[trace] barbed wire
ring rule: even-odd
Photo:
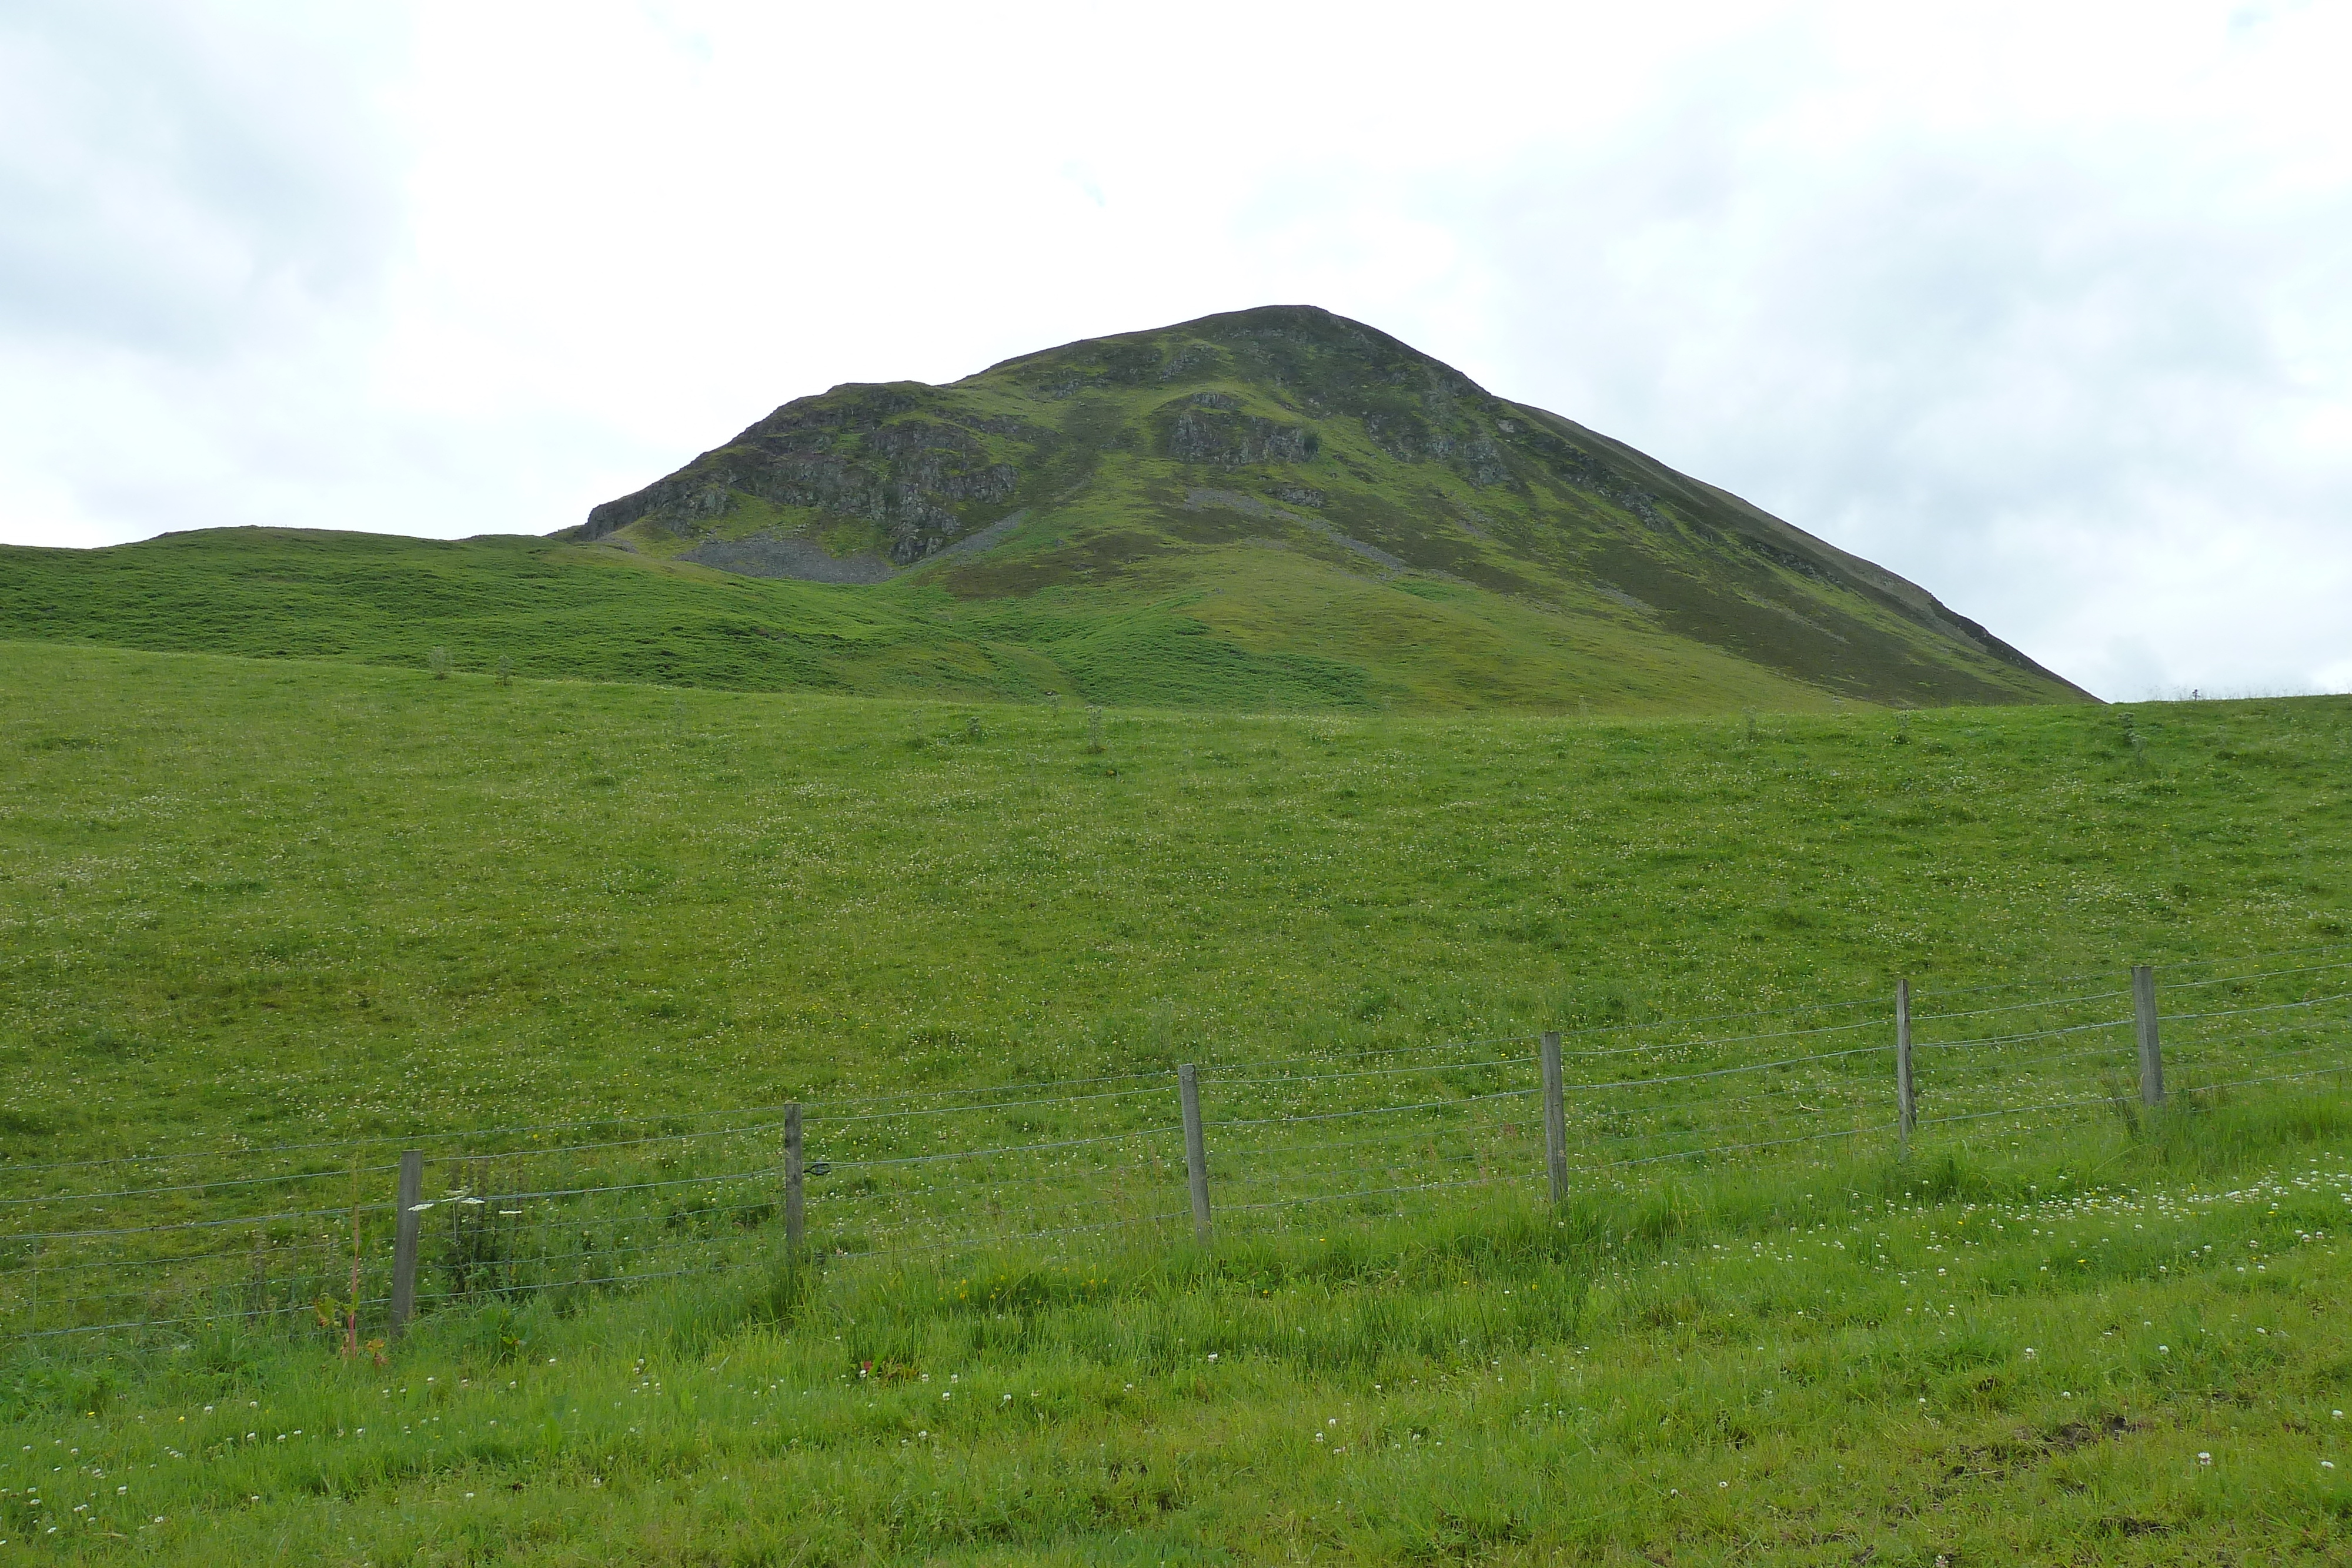
[[[2225,1041],[2208,1042],[2205,1050],[2176,1052],[2168,1044],[2165,1050],[2166,1071],[2172,1072],[2176,1066],[2193,1068],[2200,1064],[2232,1060],[2239,1054],[2231,1051],[2231,1047],[2242,1045],[2247,1036],[2233,1036]],[[2255,1038],[2274,1038],[2280,1035],[2304,1033],[2303,1030],[2294,1025],[2261,1031]]]
[[[1228,1127],[1245,1127],[1302,1124],[1399,1113],[1410,1111],[1449,1108],[1487,1101],[1529,1097],[1540,1093],[1539,1088],[1529,1088],[1457,1097],[1454,1099],[1265,1118],[1220,1120],[1218,1125]]]
[[[774,1140],[782,1123],[740,1109],[693,1113],[725,1124],[679,1127],[682,1116],[615,1117],[418,1137],[436,1167],[481,1189],[418,1201],[415,1210],[485,1211],[480,1259],[464,1255],[470,1229],[429,1228],[430,1270],[481,1270],[485,1282],[419,1295],[420,1304],[640,1283],[710,1272],[771,1255],[784,1198],[782,1148],[760,1148],[754,1167],[664,1175],[693,1157],[717,1164],[728,1140]],[[1163,1071],[803,1104],[803,1118],[824,1142],[804,1148],[808,1219],[845,1241],[825,1256],[891,1257],[1041,1240],[1182,1220],[1183,1211],[970,1235],[971,1211],[1066,1219],[1147,1196],[1175,1160],[1083,1155],[1175,1137],[1174,1122],[1097,1132],[1075,1116],[1074,1137],[925,1150],[926,1128],[954,1117],[1048,1106],[1118,1124],[1119,1102],[1170,1092],[1174,1076]],[[1513,1108],[1542,1092],[1536,1082],[1397,1103],[1306,1109],[1351,1086],[1449,1071],[1536,1075],[1533,1053],[1470,1060],[1396,1060],[1537,1039],[1516,1034],[1339,1056],[1212,1065],[1202,1086],[1228,1111],[1290,1103],[1275,1113],[1209,1117],[1211,1164],[1225,1216],[1541,1180],[1542,1129]],[[31,1288],[0,1311],[100,1318],[30,1333],[103,1333],[255,1315],[301,1315],[312,1305],[127,1320],[120,1306],[211,1291],[232,1296],[326,1289],[354,1263],[372,1284],[385,1277],[392,1203],[365,1200],[331,1207],[0,1234],[26,1261],[0,1289]],[[1849,1049],[1561,1085],[1574,1097],[1576,1169],[1601,1171],[1884,1134],[1894,1130],[1874,1075],[1849,1070],[1893,1054],[1893,1039]],[[1918,1130],[2131,1104],[2124,1088],[2089,1098],[2064,1097],[2068,1071],[2093,1058],[2129,1069],[2124,1048],[2025,1050],[2132,1022],[2115,1018],[1959,1040],[1914,1041],[1921,1057],[1952,1064],[1922,1086]],[[2347,992],[2161,1015],[2178,1099],[2192,1111],[2229,1090],[2352,1073],[2352,1061],[2267,1071],[2332,1051]],[[0,1197],[0,1210],[26,1213],[184,1197],[219,1206],[339,1177],[380,1177],[396,1165],[371,1165]],[[1563,1051],[1579,1060],[1680,1055],[1889,1027],[1884,1010],[1836,1023]],[[1885,1005],[1880,997],[1685,1019],[1604,1025],[1563,1033],[1583,1039]],[[1278,1133],[1220,1149],[1214,1135],[1423,1113],[1431,1120],[1361,1136],[1286,1143]],[[314,1223],[315,1234],[257,1236],[255,1246],[138,1253],[140,1239]],[[2105,990],[1913,1016],[1915,1024],[2085,1008],[2127,993]],[[593,1142],[484,1149],[481,1142],[630,1122],[668,1124],[667,1131]],[[2352,958],[2173,983],[2180,990],[2262,983],[2352,968]],[[0,1165],[0,1177],[224,1157],[186,1152],[40,1166]],[[520,1181],[558,1162],[656,1145],[677,1152],[592,1162],[574,1183]],[[233,1151],[248,1161],[393,1143],[380,1138]],[[1770,1071],[1789,1076],[1738,1094],[1689,1090],[1688,1086]],[[1983,1107],[1985,1098],[2032,1082],[2060,1097]],[[622,1260],[686,1257],[693,1266],[654,1271],[611,1267]],[[1392,1064],[1275,1074],[1265,1069],[1322,1061]],[[1968,1051],[2000,1052],[1970,1083]],[[1444,1178],[1348,1186],[1370,1174]],[[1087,1092],[1006,1099],[1057,1084]],[[887,1108],[827,1115],[825,1106]]]
[[[2301,974],[2326,972],[2352,967],[2352,959],[2336,963],[2266,971],[2246,976],[2225,976],[2193,981],[2168,982],[2167,989],[2192,989],[2222,985],[2252,983],[2252,981]]]
[[[1169,1221],[1187,1217],[1188,1210],[1171,1210],[1163,1213],[1129,1218],[1078,1226],[1045,1228],[1021,1233],[950,1239],[919,1247],[898,1249],[879,1249],[856,1252],[839,1251],[832,1255],[845,1259],[901,1256],[1002,1245],[1009,1241],[1027,1241],[1059,1236],[1087,1234]]]
[[[2183,1091],[2184,1097],[2199,1093],[2208,1093],[2225,1089],[2242,1087],[2277,1082],[2285,1082],[2352,1071],[2352,1061],[2337,1066],[2307,1070],[2300,1072],[2232,1081],[2216,1084],[2192,1086]]]
[[[244,1216],[213,1219],[177,1221],[142,1226],[45,1232],[21,1232],[0,1234],[0,1244],[78,1239],[270,1224],[324,1216],[349,1216],[355,1209],[368,1213],[386,1212],[397,1207],[391,1202],[378,1202],[257,1216]]]
[[[606,1114],[552,1124],[367,1135],[346,1139],[267,1145],[229,1145],[218,1148],[35,1164],[0,1161],[0,1174],[139,1165],[168,1164],[205,1159],[264,1158],[316,1151],[443,1144],[461,1139],[514,1138],[549,1132],[662,1121],[678,1121],[714,1116],[745,1116],[788,1109],[781,1105],[763,1108],[733,1108],[699,1112],[672,1112],[630,1116]],[[644,1142],[730,1135],[756,1128],[761,1123],[748,1127],[730,1127],[652,1135]],[[490,1154],[562,1153],[577,1145],[550,1145],[532,1149],[482,1152]]]
[[[1951,1070],[1956,1073],[1969,1072],[2013,1074],[2022,1071],[2042,1070],[2095,1059],[2105,1059],[2136,1068],[2136,1058],[2130,1044],[2103,1045],[2032,1059],[2023,1061],[1986,1062],[1973,1066],[1966,1061],[1956,1061]]]
[[[90,1193],[71,1193],[0,1197],[0,1206],[16,1207],[44,1204],[95,1202],[127,1197],[138,1197],[222,1190],[227,1188],[324,1179],[338,1176],[349,1178],[357,1175],[379,1175],[398,1169],[396,1164],[345,1169],[226,1179],[220,1181]]]
[[[1141,1093],[1166,1093],[1175,1086],[1172,1080],[1146,1088],[1113,1091],[1084,1095],[1044,1098],[1012,1102],[994,1102],[839,1116],[804,1114],[804,1124],[834,1125],[845,1123],[891,1121],[962,1113],[966,1112],[992,1112],[1043,1105],[1060,1105],[1128,1097]]]
[[[1316,1204],[1411,1193],[1509,1184],[1524,1184],[1538,1179],[1538,1173],[1524,1173],[1507,1176],[1487,1176],[1466,1181],[1422,1183],[1318,1195],[1252,1204],[1219,1206],[1218,1211],[1228,1214],[1263,1211]]]
[[[313,1303],[298,1303],[279,1308],[255,1309],[242,1312],[194,1314],[172,1318],[138,1320],[97,1325],[75,1325],[47,1330],[29,1331],[0,1338],[17,1340],[52,1337],[59,1335],[151,1329],[195,1323],[215,1324],[224,1321],[239,1322],[275,1317],[296,1316],[316,1311]],[[364,1299],[359,1304],[371,1309],[389,1306],[389,1297]]]
[[[1215,1071],[1254,1071],[1310,1062],[1370,1060],[1395,1055],[1452,1050],[1481,1049],[1494,1045],[1529,1042],[1540,1038],[1536,1033],[1482,1037],[1431,1043],[1274,1059],[1246,1060],[1234,1062],[1213,1061],[1204,1064]]]
[[[2276,1061],[2307,1057],[2321,1051],[2341,1048],[2343,1042],[2323,1042],[2270,1054],[2265,1060]],[[2204,1085],[2184,1081],[2191,1076],[2187,1071],[2177,1071],[2168,1061],[2166,1071],[2174,1077],[2173,1086],[2183,1092],[2199,1092],[2205,1088],[2219,1085]],[[2206,1062],[2209,1071],[2246,1064],[2241,1061],[2234,1062]],[[2194,1069],[2201,1064],[2194,1061],[2183,1064],[2184,1068]]]
[[[2002,1046],[2131,1025],[2136,1020],[2126,1018],[2103,1020],[2042,1030],[2001,1036],[1984,1037],[1958,1040],[1913,1040],[1913,1051],[1964,1049]]]
[[[1965,1122],[2061,1110],[2115,1105],[2124,1097],[2111,1094],[2071,1101],[2030,1103],[1976,1112],[1918,1117],[1915,1124],[1920,1128]]]
[[[1873,1046],[1797,1058],[1738,1065],[1688,1073],[1638,1079],[1587,1083],[1562,1084],[1563,1092],[1598,1092],[1614,1089],[1633,1089],[1661,1084],[1685,1082],[1869,1054],[1884,1054],[1891,1051],[1891,1046]]]
[[[546,1291],[636,1282],[715,1273],[726,1267],[723,1261],[715,1261],[690,1268],[650,1273],[632,1273],[584,1279],[551,1281],[529,1284],[495,1287],[479,1291],[463,1291],[420,1294],[415,1298],[417,1304],[455,1301],[470,1302],[485,1297],[530,1294]]]
[[[826,1162],[833,1169],[900,1166],[1097,1145],[1150,1136],[1163,1136],[1181,1132],[1181,1124],[1151,1127],[1087,1138],[1035,1144],[871,1159],[831,1159]]]
[[[180,1162],[225,1157],[264,1158],[297,1153],[401,1145],[439,1144],[465,1138],[512,1138],[581,1128],[659,1122],[688,1122],[714,1116],[738,1118],[772,1115],[789,1109],[788,1103],[767,1106],[625,1114],[610,1112],[553,1123],[447,1131],[373,1134],[348,1138],[270,1145],[231,1146],[215,1150],[190,1150],[55,1162],[24,1163],[0,1160],[0,1176],[17,1173]],[[835,1122],[866,1119],[822,1115],[837,1106],[885,1103],[922,1097],[956,1097],[1022,1092],[1031,1089],[1171,1079],[1167,1069],[1066,1080],[1041,1080],[992,1088],[901,1092],[893,1094],[833,1101],[812,1099],[801,1101],[804,1115]],[[1710,1023],[1885,1004],[1888,998],[1881,994],[1853,999],[1797,1003],[1744,1011],[1589,1026],[1560,1031],[1564,1039],[1654,1030],[1668,1030]],[[536,1150],[506,1151],[513,1153],[562,1153],[569,1149],[617,1146],[670,1139],[735,1135],[761,1130],[772,1124],[754,1123],[738,1126],[669,1133],[594,1145],[550,1145]],[[2176,961],[2165,966],[2169,970],[2202,968],[2222,964],[2240,964],[2352,948],[2352,941],[2269,951],[2237,957]],[[1995,982],[1973,987],[1923,989],[1914,995],[1922,998],[1982,994],[2035,985],[2063,986],[2099,977],[2095,974]],[[1390,1051],[1342,1053],[1336,1060],[1364,1059],[1377,1055],[1463,1048],[1485,1044],[1526,1042],[1539,1038],[1536,1033],[1522,1033],[1396,1048]],[[1021,1102],[982,1101],[939,1110],[936,1114],[1081,1101],[1089,1096],[1045,1096]],[[2319,965],[2173,984],[2182,988],[2350,967],[2349,961],[2342,965]],[[1250,1062],[1212,1064],[1220,1072],[1335,1059],[1303,1056]],[[1712,1040],[1630,1048],[1626,1051],[1693,1049]],[[2065,1005],[2077,998],[2019,1004],[2019,1008]],[[1953,1013],[1919,1016],[1916,1022],[1975,1014]],[[935,1113],[882,1113],[870,1119],[887,1120],[898,1115]],[[1728,1037],[1727,1042],[1771,1036]],[[1864,1023],[1835,1028],[1869,1027]]]
[[[2255,963],[2284,957],[2299,956],[2313,953],[2344,951],[2352,947],[2352,941],[2326,943],[2294,948],[2272,950],[2268,952],[2232,958],[2217,958],[2169,961],[2163,967],[2168,970],[2207,968],[2218,965],[2235,963]]]
[[[2128,996],[2130,992],[2126,989],[2091,993],[2043,1001],[2027,1001],[1993,1008],[1931,1014],[1913,1014],[1911,1020],[1915,1026],[1921,1023],[1987,1016],[2021,1010],[2039,1010]]]
[[[1441,1062],[1324,1074],[1302,1074],[1265,1078],[1227,1079],[1221,1071],[1212,1078],[1204,1078],[1204,1082],[1213,1084],[1221,1092],[1236,1089],[1276,1083],[1345,1082],[1366,1078],[1437,1071],[1472,1071],[1504,1067],[1523,1067],[1532,1059],[1520,1057],[1465,1063]]]
[[[487,1196],[446,1197],[413,1205],[410,1211],[420,1213],[438,1207],[479,1206],[493,1202],[520,1202],[669,1188],[678,1186],[757,1179],[775,1180],[779,1174],[775,1166],[766,1166],[749,1171],[717,1175],[707,1174],[645,1182],[533,1191],[499,1192]]]
[[[831,1107],[888,1103],[906,1099],[951,1097],[980,1092],[1021,1092],[1059,1087],[1084,1087],[1101,1083],[1129,1082],[1149,1079],[1173,1080],[1173,1069],[1154,1069],[1128,1073],[1065,1080],[1044,1080],[993,1086],[986,1089],[957,1088],[900,1092],[897,1093],[844,1100],[813,1100],[802,1103],[807,1107]],[[767,1108],[780,1111],[785,1108],[782,1105]]]
[[[1629,1167],[1712,1154],[1738,1153],[1823,1140],[1861,1135],[1869,1131],[1884,1131],[1887,1128],[1874,1129],[1853,1128],[1792,1137],[1726,1145],[1712,1145],[1699,1149],[1670,1153],[1605,1163],[1593,1168],[1610,1169]]]
[[[2195,1013],[2163,1015],[2161,1022],[2181,1023],[2316,1007],[2326,1003],[2352,998],[2352,991],[2320,998]]]

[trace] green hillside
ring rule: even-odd
[[[2134,959],[2181,978],[2258,970],[2176,1013],[2341,992],[2352,870],[2352,705],[2342,699],[1678,718],[1109,710],[711,692],[10,643],[0,650],[1,1301],[58,1291],[29,1232],[57,1189],[98,1193],[95,1223],[131,1227],[220,1200],[57,1162],[159,1153],[245,1181],[269,1145],[520,1125],[547,1169],[738,1106],[1079,1079],[1196,1061],[1326,1074],[1333,1093],[1388,1094],[1374,1052],[1562,1028],[1844,1005],[1908,974],[1971,1028],[2013,1030],[2012,991],[1951,1000],[1968,986],[2115,988]],[[1906,1165],[1884,1136],[1883,1052],[1857,1069],[1881,1135],[1591,1180],[1557,1213],[1505,1192],[1311,1208],[1194,1250],[1180,1228],[1133,1243],[1014,1242],[778,1271],[769,1231],[728,1229],[763,1266],[636,1291],[446,1305],[380,1365],[304,1327],[16,1342],[0,1350],[0,1550],[35,1562],[1635,1563],[2338,1561],[2352,1552],[2344,1408],[2352,1103],[2327,1081],[2200,1092],[2191,1045],[2341,1061],[2341,1003],[2312,1044],[2263,1018],[2174,1027],[2181,1118],[2127,1118],[2104,1101],[2010,1121],[1927,1125]],[[297,1150],[333,1201],[386,1177],[379,1148]],[[1028,1092],[984,1111],[991,1142],[1075,1136]],[[1757,1105],[1696,1082],[1677,1111],[1752,1128]],[[2104,1092],[2076,1035],[2053,1046],[2067,1081]],[[1251,1176],[1236,1136],[1221,1183]]]
[[[1159,706],[1371,711],[1502,707],[1563,713],[1654,714],[2080,701],[2084,695],[1909,583],[1560,417],[1494,398],[1450,369],[1370,329],[1316,309],[1287,308],[1239,313],[1032,354],[950,385],[846,386],[795,402],[556,540],[492,537],[448,544],[320,531],[217,530],[89,552],[0,549],[0,636],[166,649],[422,665],[440,647],[464,669],[710,686]]]
[[[11,643],[0,667],[0,1061],[16,1089],[0,1153],[114,1152],[233,1130],[255,1139],[703,1104],[712,1071],[747,1104],[915,1076],[944,1084],[1168,1066],[1181,1044],[1206,1060],[1339,1050],[1880,994],[1897,972],[1967,984],[2300,946],[2346,936],[2352,708],[2344,699],[1592,722],[1558,716],[1184,714],[714,693]]]

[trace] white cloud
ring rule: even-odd
[[[87,543],[220,522],[308,523],[441,534],[559,528],[790,398],[844,380],[949,379],[1046,344],[1267,301],[1318,302],[1404,337],[1506,394],[1580,418],[1911,576],[2052,664],[2105,693],[2345,685],[2352,371],[2352,136],[2330,108],[2352,28],[2342,7],[1721,5],[1645,12],[1547,7],[771,7],[744,5],[467,6],[431,3],[368,20],[280,9],[31,7],[0,25],[0,193],[30,217],[0,238],[0,538]]]

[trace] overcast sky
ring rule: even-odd
[[[440,536],[554,530],[713,445],[780,402],[845,381],[950,380],[1034,348],[1268,302],[1314,302],[1389,330],[1507,396],[1574,417],[1898,571],[2102,695],[2352,688],[2352,120],[2343,108],[2352,5],[1563,5],[517,4],[311,6],[186,0],[0,0],[0,540],[87,547],[232,523],[333,527]]]

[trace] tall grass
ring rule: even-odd
[[[1765,1553],[1795,1561],[2092,1557],[2149,1562],[2342,1548],[2352,1500],[2318,1459],[2341,1463],[2342,1213],[2352,1195],[2352,1101],[2247,1100],[2023,1157],[1926,1152],[1914,1161],[1786,1161],[1582,1195],[1559,1212],[1505,1201],[1197,1249],[1187,1241],[755,1269],[624,1299],[549,1299],[435,1315],[381,1369],[278,1336],[222,1327],[151,1359],[44,1354],[11,1368],[0,1516],[47,1556],[215,1561],[261,1551],[535,1562],[1271,1560],[1314,1552],[1363,1562],[1715,1560]]]

